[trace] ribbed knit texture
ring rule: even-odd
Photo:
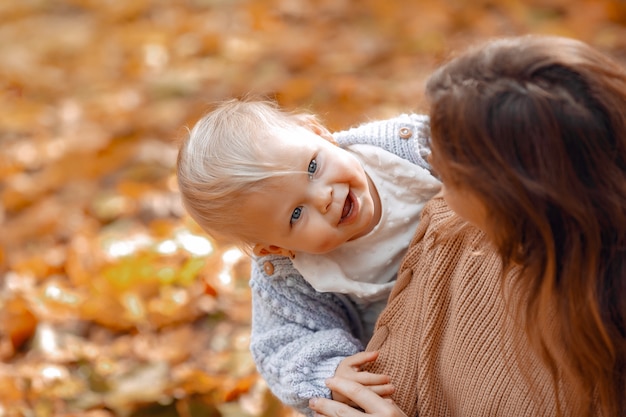
[[[393,398],[408,416],[443,417],[495,417],[554,416],[556,411],[551,376],[529,346],[522,349],[524,358],[516,357],[514,344],[525,340],[523,331],[506,310],[501,285],[501,264],[498,256],[478,229],[467,227],[455,235],[442,238],[437,235],[453,215],[441,197],[436,197],[425,206],[420,225],[399,272],[398,281],[390,297],[388,305],[379,318],[376,331],[366,350],[380,350],[379,358],[368,370],[389,375],[397,388]],[[573,412],[565,410],[567,415],[578,415]],[[510,302],[520,302],[513,297]]]

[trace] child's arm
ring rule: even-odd
[[[338,377],[356,382],[368,388],[381,397],[388,397],[394,392],[394,388],[390,381],[390,377],[387,375],[371,373],[370,372],[361,370],[361,367],[367,363],[375,361],[378,356],[378,351],[369,351],[358,353],[342,360],[336,370],[335,377]],[[332,390],[332,399],[353,406],[357,405],[352,400],[341,393],[337,391]]]
[[[343,131],[333,133],[334,139],[343,147],[355,144],[367,144],[377,146],[427,170],[434,174],[428,160],[431,151],[430,146],[430,125],[428,116],[420,114],[403,114],[390,119],[368,122]]]
[[[330,293],[318,293],[307,283],[295,269],[288,258],[274,256],[255,259],[251,281],[253,307],[251,345],[251,350],[258,369],[272,391],[281,401],[310,416],[308,400],[314,397],[330,398],[331,393],[323,381],[333,376],[342,360],[363,350],[361,320],[352,302],[346,296]],[[371,122],[333,135],[342,147],[354,144],[369,144],[380,147],[428,170],[430,166],[425,159],[430,154],[429,123],[427,115],[405,114],[392,119]]]
[[[330,398],[331,394],[324,381],[333,376],[340,362],[345,358],[363,350],[363,345],[359,339],[362,329],[357,310],[347,297],[337,294],[316,292],[293,267],[288,257],[268,256],[253,260],[250,285],[252,289],[252,318],[251,349],[257,368],[274,394],[284,403],[307,415],[311,415],[308,405],[308,399],[316,397]]]

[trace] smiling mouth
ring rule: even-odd
[[[339,223],[342,223],[349,219],[355,210],[354,211],[355,206],[355,202],[353,194],[350,192],[346,198],[342,211],[341,216]]]

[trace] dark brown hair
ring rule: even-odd
[[[599,412],[607,416],[626,415],[626,73],[624,68],[597,50],[579,41],[559,37],[526,36],[494,40],[466,52],[438,69],[427,82],[427,94],[430,105],[433,164],[445,183],[466,187],[481,199],[489,211],[488,231],[506,265],[520,265],[522,270],[516,283],[527,301],[521,311],[527,334],[553,375],[558,413],[563,409],[557,387],[564,381],[571,387],[573,395],[566,397],[591,415]]]

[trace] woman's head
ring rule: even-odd
[[[472,196],[482,205],[484,223],[476,222],[493,241],[507,264],[516,263],[523,267],[519,282],[529,301],[525,309],[526,327],[555,374],[569,376],[574,383],[577,400],[587,405],[595,395],[607,414],[624,409],[624,377],[626,365],[626,73],[623,67],[583,42],[559,37],[527,36],[495,40],[468,51],[439,68],[427,82],[427,94],[431,108],[432,162],[453,197]],[[567,353],[561,357],[557,354],[564,345]],[[555,316],[557,321],[556,328],[548,325]]]
[[[615,210],[602,204],[603,199],[624,198],[626,179],[626,73],[622,68],[602,54],[583,43],[570,39],[554,37],[528,36],[496,40],[469,51],[437,70],[428,81],[427,92],[431,107],[431,130],[433,139],[433,163],[448,188],[460,187],[476,194],[487,207],[490,226],[488,232],[499,242],[508,238],[500,235],[516,229],[515,236],[522,241],[529,225],[548,227],[559,219],[550,218],[565,213],[575,221],[584,222],[589,214]]]

